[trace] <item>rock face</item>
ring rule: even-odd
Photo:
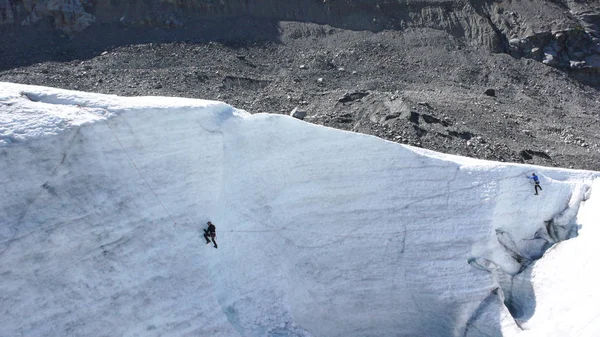
[[[509,41],[510,49],[509,53],[518,58],[523,57],[533,59],[553,67],[571,70],[572,74],[579,78],[586,78],[588,83],[595,85],[600,85],[600,50],[600,40],[598,31],[586,31],[580,27],[577,28],[554,32],[545,32],[527,36],[523,38],[516,38]]]
[[[276,20],[313,22],[346,29],[380,31],[385,29],[400,30],[417,27],[438,29],[448,32],[472,45],[481,46],[493,52],[509,52],[516,57],[526,57],[541,61],[550,66],[577,70],[579,77],[598,82],[600,55],[600,4],[591,2],[585,3],[571,0],[511,2],[484,0],[443,1],[439,0],[401,1],[384,0],[375,2],[368,0],[341,1],[337,0],[311,1],[279,0],[241,1],[190,0],[186,1],[164,0],[145,1],[133,0],[118,2],[103,0],[93,2],[89,0],[0,0],[0,25],[35,25],[45,18],[51,18],[54,28],[71,35],[84,30],[93,24],[106,24],[117,23],[124,26],[145,27],[184,27],[190,23],[205,19],[232,18],[244,16]]]
[[[95,20],[94,16],[86,11],[86,7],[89,8],[94,5],[90,1],[84,0],[22,0],[22,6],[28,14],[26,18],[21,21],[21,25],[32,25],[46,17],[51,17],[54,22],[54,26],[58,29],[66,33],[70,34],[82,31],[91,25]],[[9,6],[7,10],[12,10]]]
[[[87,10],[93,7],[93,2],[86,0],[24,0],[20,1],[0,0],[0,24],[7,25],[13,25],[16,23],[25,26],[35,25],[41,20],[48,17],[52,19],[55,28],[63,32],[70,34],[82,31],[91,25],[95,21],[95,17],[90,13]]]
[[[313,1],[274,0],[251,1],[232,0],[228,1],[198,0],[185,1],[163,0],[146,1],[132,0],[117,2],[102,0],[94,2],[83,0],[3,0],[2,10],[7,18],[3,23],[32,23],[45,16],[58,19],[61,14],[65,17],[55,27],[65,31],[78,31],[86,28],[85,24],[77,23],[76,17],[84,17],[89,27],[94,18],[100,23],[119,22],[130,25],[171,25],[175,23],[184,24],[194,19],[247,16],[278,20],[303,21],[325,24],[347,29],[379,31],[385,29],[404,29],[410,27],[427,27],[446,30],[497,49],[503,47],[504,34],[511,37],[533,31],[558,30],[575,26],[580,21],[589,22],[589,30],[597,22],[598,10],[590,5],[577,4],[576,9],[581,17],[564,15],[565,8],[571,10],[570,2],[561,1],[551,4],[534,1],[527,4],[497,2],[489,0],[461,1],[424,0],[418,1],[402,1],[383,0],[375,3],[369,0],[341,1],[337,0]]]

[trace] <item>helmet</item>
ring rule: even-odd
[[[208,225],[212,224],[211,221],[208,221],[207,223]]]

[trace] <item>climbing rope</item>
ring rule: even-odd
[[[148,188],[153,194],[172,221],[174,226],[180,226],[199,230],[203,228],[197,226],[192,226],[184,224],[178,224],[166,207],[156,192],[149,183],[139,168],[118,137],[115,132],[106,119],[104,121],[119,145],[129,159],[131,163],[141,177]],[[330,233],[300,230],[283,227],[278,228],[257,230],[238,230],[220,231],[219,234],[230,233],[262,233],[271,232],[290,231],[299,232],[316,235],[326,235],[330,237],[360,238],[365,238],[366,235],[354,235],[350,234],[342,235],[333,235]],[[367,237],[386,235],[395,235],[403,233],[401,232],[393,232],[391,233],[370,233]]]
[[[171,214],[165,206],[158,195],[149,183],[136,164],[117,136],[113,129],[109,124],[107,119],[104,120],[110,130],[116,140],[127,156],[131,162],[133,166],[137,171],[147,186],[154,195],[158,201],[170,218],[176,227],[177,223]]]
[[[406,235],[406,230],[390,232],[373,232],[361,234],[356,234],[352,233],[348,234],[334,234],[326,232],[311,231],[305,230],[296,229],[284,227],[277,228],[267,229],[245,230],[237,230],[233,229],[227,230],[220,230],[216,233],[219,237],[225,234],[238,233],[257,233],[280,232],[287,231],[322,236],[344,238],[376,239],[381,239],[381,236],[387,236],[391,237],[399,235]],[[177,224],[177,226],[188,227],[197,230],[205,229],[200,226],[194,226],[182,224]]]
[[[351,234],[339,235],[328,233],[295,229],[283,227],[278,228],[253,230],[238,230],[220,231],[219,234],[230,233],[260,233],[273,232],[290,231],[316,235],[325,235],[331,237],[355,238],[368,239],[378,239],[383,235],[387,236],[394,235],[405,234],[407,233],[404,231],[360,234]],[[153,194],[172,221],[174,226],[180,226],[190,228],[197,230],[203,229],[203,227],[197,226],[192,226],[184,224],[178,224],[173,217],[156,192],[152,187],[120,140],[113,128],[109,124],[107,119],[104,119],[105,123],[113,135],[118,144],[129,159],[131,163],[141,177],[148,188]]]

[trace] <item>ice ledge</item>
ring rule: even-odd
[[[107,119],[126,112],[135,111],[142,113],[146,111],[167,110],[171,113],[193,110],[214,115],[212,121],[216,128],[233,117],[249,116],[249,114],[222,102],[196,99],[151,96],[147,97],[124,97],[113,95],[97,94],[43,87],[0,82],[0,147],[32,139],[64,133],[75,127],[94,122]]]

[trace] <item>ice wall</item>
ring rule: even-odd
[[[2,336],[194,335],[199,336],[493,336],[521,334],[531,314],[531,291],[537,286],[525,272],[538,265],[534,262],[554,243],[577,235],[578,229],[594,226],[595,218],[578,219],[579,209],[590,197],[597,173],[495,163],[444,155],[387,142],[373,137],[329,129],[282,116],[261,114],[252,116],[219,102],[166,98],[124,98],[2,83],[0,87],[0,180],[4,193],[0,194],[0,323]],[[206,245],[200,233],[208,219],[217,224],[219,250]],[[526,175],[534,171],[542,178],[543,193],[536,197]],[[582,236],[567,242],[575,245]]]

